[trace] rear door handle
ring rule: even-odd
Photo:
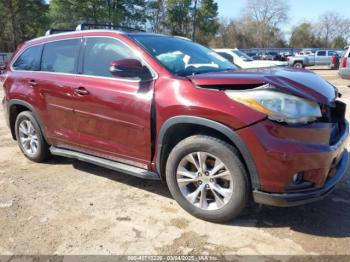
[[[28,82],[29,86],[33,87],[36,86],[37,86],[37,82],[34,80],[29,80]]]
[[[90,92],[83,87],[79,87],[74,89],[74,93],[77,95],[88,95],[89,93]]]

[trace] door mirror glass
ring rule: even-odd
[[[152,76],[147,67],[143,66],[139,60],[135,59],[123,59],[119,60],[116,60],[111,63],[110,70],[109,70],[111,74],[115,77],[124,78],[139,78],[143,80],[152,78]]]

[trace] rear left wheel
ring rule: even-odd
[[[166,169],[166,177],[168,186],[174,198],[186,211],[199,218],[210,221],[217,222],[225,222],[230,220],[239,215],[246,204],[249,197],[248,182],[246,171],[239,157],[237,152],[232,146],[221,140],[208,136],[197,135],[185,139],[178,144],[171,152],[168,159]]]
[[[44,138],[38,123],[33,114],[29,111],[25,111],[20,113],[17,117],[15,124],[16,139],[21,150],[27,158],[35,162],[42,162],[48,158],[50,154],[49,151],[49,147]]]

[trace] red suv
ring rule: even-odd
[[[113,30],[80,30],[46,36],[29,41],[19,47],[5,72],[3,105],[12,135],[27,158],[40,163],[52,155],[58,155],[77,159],[146,179],[164,179],[173,197],[183,208],[195,216],[210,221],[227,221],[238,215],[251,197],[258,203],[279,206],[293,206],[321,199],[330,192],[345,174],[348,162],[348,154],[345,148],[348,132],[348,124],[345,118],[345,104],[336,99],[339,95],[336,88],[313,73],[302,69],[274,68],[263,70],[239,71],[229,62],[210,49],[182,38],[139,32],[125,32]]]

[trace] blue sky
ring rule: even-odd
[[[350,1],[348,0],[283,0],[288,3],[290,8],[289,15],[290,19],[286,24],[281,26],[281,27],[286,33],[296,24],[305,20],[312,21],[316,21],[321,14],[328,11],[334,11],[340,14],[345,17],[350,18]],[[217,0],[219,7],[219,17],[234,18],[239,16],[246,3],[246,0]]]

